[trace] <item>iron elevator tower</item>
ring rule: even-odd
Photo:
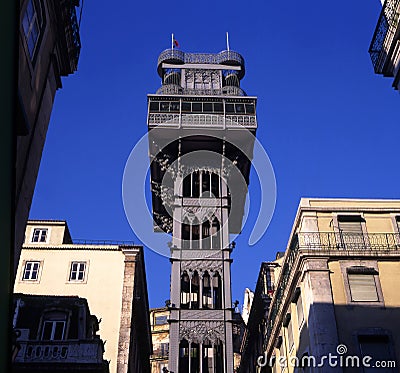
[[[241,231],[257,122],[256,115],[256,97],[247,96],[239,86],[245,72],[244,59],[238,52],[225,51],[215,54],[186,53],[176,49],[168,49],[161,53],[158,59],[158,73],[162,80],[162,85],[155,94],[148,94],[148,117],[150,168],[154,230],[172,234],[170,249],[171,270],[169,371],[176,373],[233,373],[231,276],[230,272],[232,244],[232,234],[237,234]]]

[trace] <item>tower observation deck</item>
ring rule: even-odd
[[[245,73],[244,59],[238,52],[224,51],[214,54],[187,53],[174,49],[162,51],[158,59],[157,71],[162,80],[162,84],[155,94],[148,94],[148,116],[150,168],[154,230],[172,234],[170,260],[172,264],[171,283],[169,370],[174,373],[233,372],[233,351],[231,281],[230,272],[232,244],[231,235],[241,231],[255,137],[257,127],[256,108],[257,98],[246,94],[239,84]]]

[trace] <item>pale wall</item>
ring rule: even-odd
[[[68,244],[68,250],[61,248],[57,250],[53,249],[30,249],[26,248],[22,250],[15,283],[14,291],[29,294],[74,295],[86,298],[91,312],[101,320],[99,334],[102,340],[106,341],[104,359],[111,360],[110,367],[110,372],[116,372],[116,362],[118,350],[118,341],[121,313],[122,288],[124,273],[124,254],[116,248],[102,250],[86,249],[72,249]],[[34,260],[43,261],[39,281],[33,282],[21,281],[25,260]],[[72,283],[68,282],[71,261],[87,261],[87,268],[86,281],[82,283]]]

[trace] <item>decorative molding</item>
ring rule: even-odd
[[[225,342],[224,334],[225,335],[224,321],[181,321],[180,325],[179,336],[179,340],[186,339],[190,343],[203,343],[208,342],[212,344],[216,344],[220,341]]]
[[[195,260],[191,261],[182,261],[181,266],[181,271],[188,271],[192,272],[197,271],[201,277],[205,271],[209,272],[211,276],[212,275],[216,272],[217,272],[221,275],[222,273],[223,265],[222,261],[208,260],[202,260],[198,261]]]

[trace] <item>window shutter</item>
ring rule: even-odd
[[[296,306],[298,321],[299,327],[301,326],[304,320],[304,316],[302,300],[301,296],[300,296],[297,301]]]
[[[374,276],[373,274],[353,274],[349,273],[348,278],[350,289],[352,301],[377,301],[379,300],[376,287]]]
[[[360,249],[365,248],[365,244],[363,232],[362,225],[363,220],[362,220],[361,216],[339,216],[338,220],[342,242],[344,248],[351,249]]]
[[[362,225],[361,226],[361,221],[345,222],[340,221],[339,224],[340,229],[344,232],[352,233],[357,234],[363,234]]]

